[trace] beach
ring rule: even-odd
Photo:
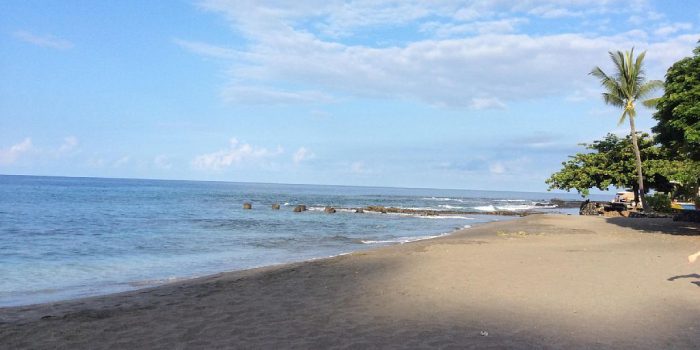
[[[700,348],[700,264],[689,265],[686,256],[700,249],[700,227],[667,219],[610,218],[557,215],[533,215],[520,219],[480,225],[443,237],[374,249],[325,259],[218,274],[135,291],[61,302],[0,309],[0,344],[7,349],[103,349],[322,348],[480,348]]]

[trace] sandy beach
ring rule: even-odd
[[[700,348],[700,264],[688,265],[686,256],[700,249],[700,227],[663,219],[605,218],[555,215],[536,215],[512,221],[492,223],[457,232],[450,236],[308,262],[220,274],[137,291],[57,303],[0,309],[0,347],[10,349],[90,349],[343,348],[360,349],[377,348],[640,348],[645,349]]]

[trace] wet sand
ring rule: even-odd
[[[686,256],[700,249],[700,227],[661,219],[604,218],[555,215],[535,215],[521,219],[478,226],[446,237],[394,246],[322,260],[222,274],[137,291],[57,303],[0,309],[0,349],[91,349],[344,348],[357,349],[380,348],[639,348],[643,349],[700,348],[700,264],[688,265]]]

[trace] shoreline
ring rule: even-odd
[[[686,254],[700,249],[700,227],[663,219],[610,219],[556,215],[536,215],[514,220],[485,223],[444,236],[409,243],[384,246],[328,258],[215,274],[133,291],[45,304],[0,308],[0,342],[14,348],[96,348],[125,347],[142,348],[280,347],[289,348],[329,347],[470,347],[637,348],[700,347],[700,302],[698,266],[687,265]],[[675,235],[655,233],[659,229],[673,228]]]
[[[119,283],[122,285],[127,285],[131,287],[123,290],[90,295],[66,298],[27,304],[0,305],[0,315],[3,309],[29,307],[60,303],[77,301],[122,294],[161,287],[176,283],[182,283],[224,274],[279,267],[292,264],[297,264],[322,260],[335,258],[341,256],[393,246],[445,237],[476,226],[485,225],[494,222],[516,220],[522,216],[504,219],[500,218],[493,221],[472,223],[448,232],[444,232],[433,235],[429,235],[412,237],[405,237],[407,240],[395,241],[380,241],[376,242],[372,241],[367,242],[362,241],[366,246],[359,249],[339,253],[327,256],[320,256],[291,261],[268,264],[239,269],[226,269],[219,271],[209,272],[199,275],[191,275],[145,280],[130,281]],[[161,283],[148,283],[152,281],[165,281]]]

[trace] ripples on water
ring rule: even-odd
[[[349,211],[327,214],[320,210],[292,213],[293,205],[304,204],[318,210],[327,205],[346,208],[379,205],[390,207],[440,209],[455,207],[472,209],[479,207],[508,205],[505,200],[518,200],[517,206],[548,199],[554,195],[529,193],[295,185],[254,184],[210,182],[12,176],[0,176],[0,306],[18,305],[115,292],[211,273],[329,256],[386,244],[405,242],[443,234],[468,225],[508,218],[485,215],[454,215],[440,218],[370,213],[358,214]],[[242,210],[242,202],[252,202],[253,210]],[[271,210],[271,203],[283,204],[280,210]]]

